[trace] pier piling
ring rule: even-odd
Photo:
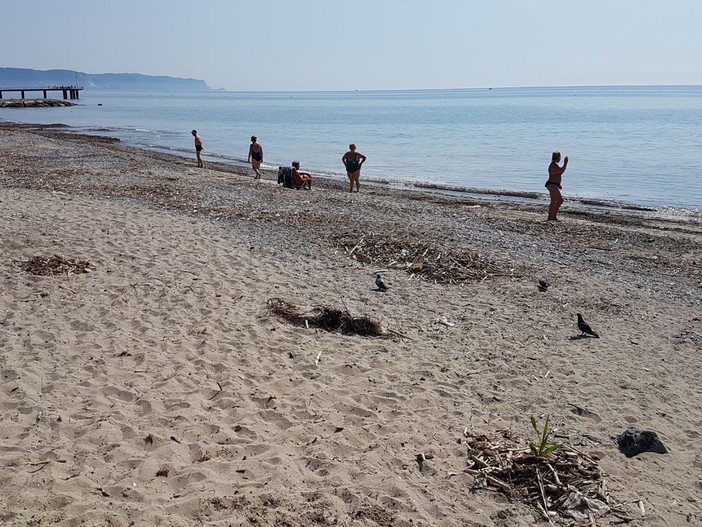
[[[0,88],[0,99],[2,99],[5,92],[20,92],[20,98],[24,100],[27,92],[40,92],[43,94],[43,98],[48,98],[48,93],[54,91],[58,91],[62,92],[63,99],[66,100],[70,98],[72,100],[79,100],[80,91],[84,88],[81,86],[52,86],[48,87],[26,88]]]

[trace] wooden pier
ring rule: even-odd
[[[19,92],[21,99],[25,99],[25,93],[36,92],[42,92],[44,99],[48,98],[47,95],[50,92],[61,91],[64,100],[79,100],[79,94],[83,87],[75,86],[49,86],[51,87],[29,88],[0,88],[0,99],[3,99],[3,93],[12,92]]]

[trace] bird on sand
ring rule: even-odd
[[[540,279],[538,283],[539,290],[542,292],[545,292],[548,288],[550,284],[545,280],[544,279]]]
[[[585,322],[581,314],[577,312],[577,318],[578,320],[577,325],[582,335],[590,335],[596,338],[599,338],[599,336],[590,326],[587,322]]]
[[[386,291],[388,288],[380,274],[376,274],[375,284],[380,291]]]

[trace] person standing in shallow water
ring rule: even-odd
[[[249,150],[248,161],[252,163],[252,168],[255,174],[253,179],[260,179],[261,177],[260,167],[263,160],[263,149],[261,145],[257,143],[257,136],[251,136],[251,144]]]
[[[356,151],[356,144],[349,144],[349,151],[344,154],[341,161],[344,163],[350,183],[350,192],[353,192],[354,183],[355,184],[357,193],[360,189],[360,172],[362,164],[366,161],[366,156]]]
[[[197,163],[197,167],[204,167],[201,157],[201,152],[203,149],[203,143],[201,137],[198,135],[197,130],[192,130],[191,134],[193,135],[194,139],[196,153]]]
[[[561,153],[557,151],[552,153],[552,159],[548,169],[548,179],[544,186],[549,190],[550,198],[550,202],[547,220],[557,221],[557,215],[560,207],[564,201],[561,192],[562,188],[561,184],[562,180],[562,176],[566,169],[568,164],[568,156],[564,158],[562,167],[558,165],[561,159]]]

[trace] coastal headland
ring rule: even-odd
[[[70,133],[57,127],[26,126],[0,123],[0,375],[0,482],[0,523],[6,525],[333,526],[529,526],[573,521],[556,511],[553,485],[539,485],[548,468],[530,488],[513,494],[486,476],[487,444],[515,445],[504,458],[514,457],[536,440],[530,421],[550,420],[553,441],[572,457],[598,466],[597,489],[606,508],[591,525],[669,526],[702,524],[702,366],[702,224],[666,218],[651,212],[563,208],[558,222],[545,222],[547,203],[532,205],[366,186],[350,195],[346,180],[320,179],[309,192],[280,188],[272,172],[255,182],[250,171],[209,162],[200,170],[193,159],[131,149],[114,140]],[[655,431],[669,452],[626,458],[614,439],[629,428]],[[362,336],[353,323],[331,332],[316,324],[320,314],[340,313],[376,322],[380,336]],[[601,338],[584,337],[575,324],[580,312]],[[375,275],[381,274],[389,290],[376,290]]]

